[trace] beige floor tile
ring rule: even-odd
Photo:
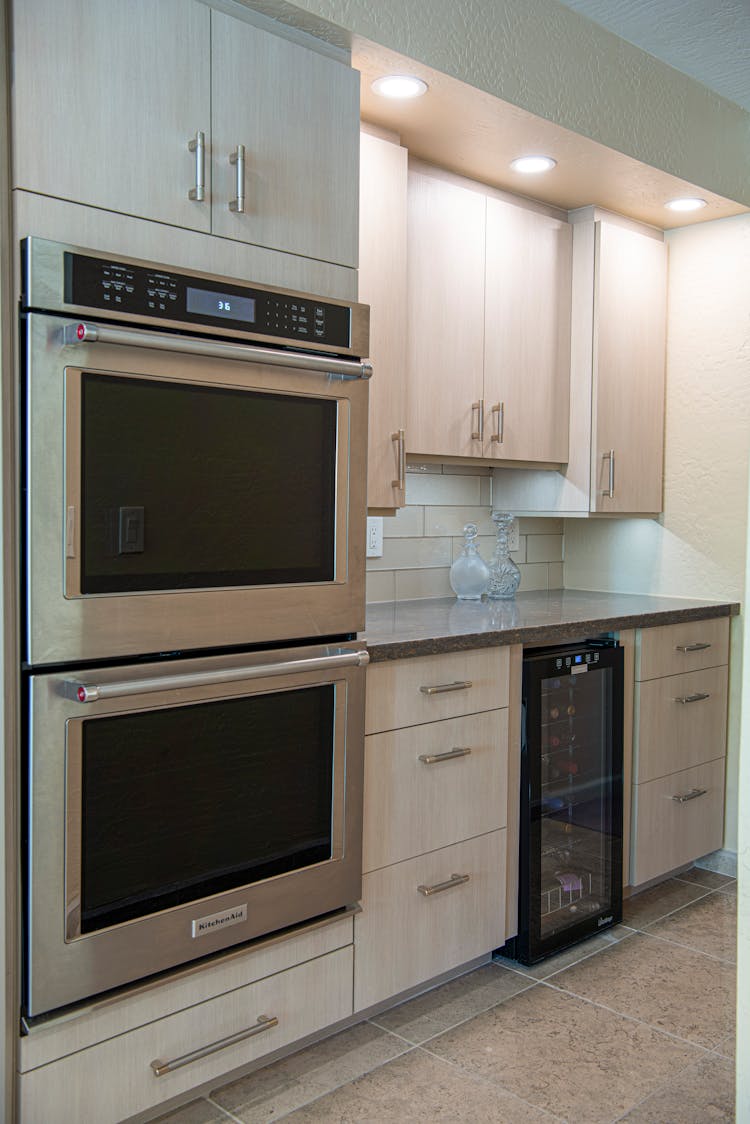
[[[735,1118],[735,1082],[734,1063],[726,1059],[709,1056],[670,1081],[661,1089],[647,1098],[622,1119],[633,1124],[705,1124],[709,1122],[733,1122]]]
[[[709,889],[717,889],[737,881],[735,879],[727,875],[697,867],[694,867],[689,870],[675,876],[677,880],[688,882],[703,886]]]
[[[717,892],[736,898],[737,898],[737,882],[734,881],[726,885],[717,888]]]
[[[192,1102],[172,1112],[160,1116],[151,1123],[153,1124],[230,1124],[231,1118],[221,1109],[205,1100],[200,1099]]]
[[[449,1064],[417,1049],[296,1112],[286,1119],[299,1122],[314,1121],[329,1124],[351,1124],[356,1121],[371,1124],[423,1124],[434,1121],[443,1121],[449,1124],[524,1124],[535,1121],[550,1121],[554,1118],[490,1084],[473,1079]]]
[[[404,1041],[369,1023],[363,1023],[294,1054],[231,1084],[211,1092],[211,1099],[245,1124],[273,1121],[349,1082],[390,1060],[409,1048]]]
[[[639,929],[696,900],[708,892],[705,887],[675,879],[669,879],[658,885],[634,895],[623,903],[623,924]]]
[[[619,925],[603,933],[597,934],[574,946],[550,957],[538,964],[531,966],[525,966],[515,961],[505,961],[499,958],[498,963],[506,963],[515,970],[535,980],[542,980],[605,949],[627,937],[632,936],[635,930]]]
[[[496,1005],[528,987],[533,986],[533,982],[494,962],[449,982],[427,993],[382,1013],[372,1019],[375,1024],[403,1037],[412,1043],[418,1044]]]
[[[698,1051],[651,1028],[542,984],[431,1041],[425,1049],[506,1090],[575,1124],[613,1121],[700,1056]],[[586,968],[610,954],[612,950],[583,963]],[[632,944],[630,939],[614,949]]]
[[[712,893],[708,897],[700,899],[662,920],[648,925],[645,930],[654,935],[685,945],[712,956],[736,963],[737,917],[737,899],[728,894]]]
[[[734,1023],[735,971],[731,965],[649,935],[638,933],[602,953],[555,976],[551,984],[709,1049],[731,1032]]]

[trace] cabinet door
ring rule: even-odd
[[[662,241],[613,224],[602,222],[596,223],[594,314],[594,352],[591,510],[608,513],[651,513],[662,511],[662,496],[666,314],[666,247]]]
[[[212,11],[212,202],[213,234],[349,266],[357,265],[357,224],[359,136],[359,75],[346,65],[222,13]],[[240,165],[229,160],[240,144],[245,148],[244,177]],[[244,210],[231,210],[229,204],[237,200],[239,179],[244,196]]]
[[[566,462],[568,454],[570,364],[571,228],[566,222],[492,198],[487,199],[485,327],[485,455],[502,460]]]
[[[411,172],[409,178],[408,238],[407,373],[408,383],[407,450],[413,454],[480,458],[483,454],[481,408],[471,408],[482,399],[483,369],[485,196],[419,172]]]
[[[375,371],[370,386],[367,504],[369,508],[395,509],[405,504],[404,483],[401,478],[400,432],[406,425],[406,238],[407,149],[363,132],[360,144],[360,223],[359,300],[370,305],[370,357]]]
[[[15,55],[13,153],[13,186],[39,193],[201,231],[210,229],[209,203],[190,201],[188,191],[195,185],[196,159],[187,146],[201,129],[208,140],[210,95],[209,8],[191,0],[131,0],[121,5],[96,0],[21,0],[13,5],[13,30]]]

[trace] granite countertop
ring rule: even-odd
[[[500,644],[527,644],[575,641],[613,630],[662,625],[738,614],[739,604],[642,595],[561,589],[520,593],[511,601],[460,602],[453,598],[428,599],[368,605],[365,632],[361,633],[373,661],[441,653]]]

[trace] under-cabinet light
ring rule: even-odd
[[[681,212],[687,212],[697,210],[706,206],[706,200],[695,197],[685,197],[671,200],[665,203],[665,207],[671,210]]]
[[[428,86],[423,80],[415,76],[401,75],[390,75],[381,77],[372,82],[373,91],[382,96],[395,99],[406,99],[419,97],[426,93]]]
[[[553,158],[543,155],[530,155],[518,158],[512,161],[510,167],[515,171],[524,174],[539,174],[550,170],[556,166],[556,162]]]

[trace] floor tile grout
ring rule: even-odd
[[[230,1120],[236,1124],[243,1124],[243,1122],[229,1111],[212,1099],[212,1095],[208,1094],[203,1099],[207,1101],[211,1106],[216,1108],[226,1115],[227,1119]]]
[[[728,960],[691,945],[687,944],[648,930],[643,930],[641,935],[653,938],[667,944],[682,948],[686,950],[705,957],[713,961],[724,965],[728,967],[736,968],[736,961]]]

